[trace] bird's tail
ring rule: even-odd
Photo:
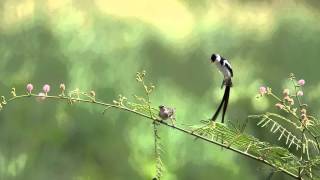
[[[211,120],[214,121],[216,120],[221,110],[222,106],[223,106],[222,123],[224,122],[224,117],[227,109],[228,103],[230,92],[230,88],[232,87],[232,83],[231,79],[227,79],[229,80],[224,80],[223,83],[225,86],[225,91],[223,97],[219,106],[218,107],[218,108],[212,117]]]
[[[223,99],[224,102],[222,116],[222,123],[224,123],[224,120],[225,114],[227,110],[228,103],[230,92],[230,86],[226,86],[225,91],[225,93]]]

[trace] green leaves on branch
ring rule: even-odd
[[[304,80],[296,81],[294,76],[290,75],[290,80],[294,86],[291,90],[285,89],[283,93],[283,97],[278,96],[268,87],[261,87],[259,98],[266,96],[273,98],[276,104],[275,107],[286,115],[280,115],[279,112],[267,112],[263,114],[249,116],[248,119],[257,119],[256,125],[267,130],[265,131],[277,137],[278,141],[270,143],[262,141],[255,137],[244,132],[244,128],[238,128],[233,125],[229,126],[219,123],[211,123],[189,126],[177,123],[177,126],[168,124],[158,117],[159,111],[158,106],[153,107],[150,95],[154,92],[155,86],[150,83],[146,83],[146,71],[136,73],[136,79],[143,90],[143,94],[135,95],[131,98],[120,95],[110,103],[101,102],[97,99],[95,91],[85,92],[78,89],[67,91],[64,84],[60,85],[61,94],[55,95],[47,95],[50,90],[49,84],[43,89],[47,93],[37,95],[32,93],[33,88],[33,84],[28,84],[26,94],[17,95],[14,87],[11,92],[12,96],[8,101],[4,96],[1,96],[0,105],[0,110],[11,101],[29,97],[41,98],[41,100],[50,99],[64,100],[71,104],[78,102],[95,104],[105,108],[104,112],[109,109],[114,108],[132,113],[144,118],[152,121],[153,125],[155,164],[156,169],[154,179],[159,180],[162,176],[165,168],[161,158],[163,150],[160,140],[159,129],[160,124],[174,129],[208,143],[214,144],[260,162],[268,165],[273,168],[273,174],[276,172],[282,172],[296,179],[314,178],[319,178],[319,169],[320,161],[318,136],[320,136],[320,124],[319,120],[308,113],[306,105],[302,103]],[[252,121],[247,121],[242,127],[244,127]],[[280,145],[274,145],[280,142]],[[186,118],[185,122],[189,121]]]
[[[282,96],[276,95],[270,88],[260,87],[260,97],[266,96],[267,97],[271,97],[275,102],[275,107],[279,110],[273,113],[267,112],[260,115],[253,115],[248,117],[251,118],[258,119],[257,126],[264,128],[268,128],[271,135],[278,137],[278,141],[284,139],[285,145],[288,151],[293,145],[296,152],[293,152],[299,161],[291,166],[297,168],[298,173],[296,173],[299,179],[308,178],[314,178],[318,177],[319,171],[319,167],[317,167],[316,163],[312,163],[320,154],[320,145],[318,139],[320,132],[320,121],[316,118],[308,113],[308,105],[303,102],[303,95],[304,97],[303,87],[305,84],[305,80],[301,79],[298,81],[292,72],[289,76],[289,80],[293,86],[288,87],[283,90]],[[264,89],[269,89],[268,93]],[[279,113],[285,114],[281,116]]]

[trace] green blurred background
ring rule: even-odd
[[[305,100],[311,105],[311,111],[316,115],[319,111],[320,84],[318,80],[318,70],[320,50],[320,3],[316,0],[226,0],[161,0],[155,1],[141,0],[0,0],[0,94],[8,96],[12,87],[16,88],[18,94],[24,93],[26,84],[30,82],[34,84],[36,92],[41,91],[43,84],[48,83],[52,88],[51,94],[59,94],[59,83],[64,82],[69,90],[79,88],[86,91],[95,90],[99,99],[110,103],[119,93],[131,98],[133,94],[142,94],[135,80],[135,73],[143,69],[148,72],[148,78],[157,86],[152,98],[153,105],[166,104],[177,108],[177,123],[194,124],[211,116],[218,104],[222,93],[221,86],[221,76],[209,62],[210,55],[215,51],[230,59],[234,69],[234,84],[227,119],[233,122],[243,122],[248,115],[275,109],[271,101],[254,99],[259,85],[268,85],[279,91],[286,85],[285,79],[291,71],[307,81]],[[31,99],[24,99],[8,106],[0,114],[0,180],[103,180],[108,179],[117,180],[128,179],[132,180],[151,179],[154,174],[152,123],[137,116],[116,110],[109,111],[105,116],[101,114],[103,108],[93,105],[81,104],[69,105],[64,102],[47,101],[39,103]],[[163,178],[167,180],[242,179],[265,179],[271,169],[261,164],[234,153],[192,138],[174,130],[161,127],[160,132],[164,147],[163,159],[166,169]],[[257,136],[261,139],[274,141],[275,137],[269,137],[267,130],[256,127],[254,122],[249,122],[247,132]],[[276,174],[274,179],[290,179],[282,174]]]

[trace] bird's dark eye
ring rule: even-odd
[[[216,61],[217,57],[217,55],[216,54],[212,54],[211,58],[212,62]]]
[[[162,105],[159,106],[160,109],[165,107]]]

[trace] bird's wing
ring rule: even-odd
[[[230,64],[226,59],[224,62],[227,69],[230,71],[231,77],[233,77],[233,72],[232,68]]]

